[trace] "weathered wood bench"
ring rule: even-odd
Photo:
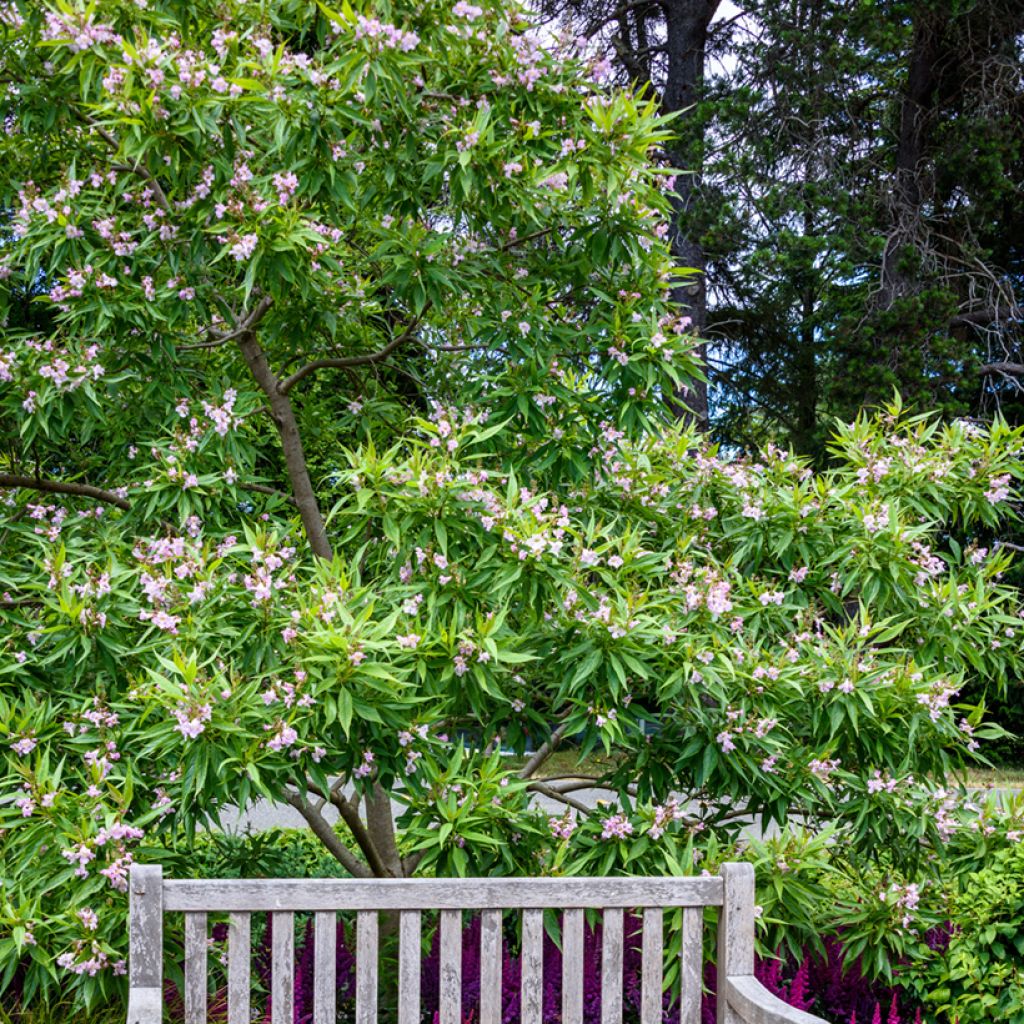
[[[584,910],[602,910],[601,974],[602,1024],[621,1024],[623,1005],[624,910],[642,914],[641,1024],[662,1024],[663,911],[682,908],[680,1024],[700,1024],[703,907],[718,907],[718,1024],[825,1024],[819,1018],[787,1006],[754,978],[754,871],[748,863],[723,864],[720,876],[639,878],[491,878],[392,880],[165,880],[158,866],[133,865],[130,880],[130,988],[128,1024],[160,1024],[163,1007],[163,913],[184,912],[184,999],[186,1024],[199,1024],[207,1019],[208,913],[229,915],[227,964],[228,1024],[250,1024],[250,914],[272,913],[271,1011],[273,1024],[293,1024],[294,913],[310,912],[314,922],[314,1024],[336,1024],[336,912],[353,911],[356,917],[355,1024],[376,1024],[378,1005],[378,911],[398,912],[398,1024],[421,1024],[421,929],[423,912],[440,912],[440,1024],[461,1024],[462,910],[481,912],[479,1024],[501,1024],[502,911],[521,911],[521,1024],[542,1024],[544,910],[562,910],[562,1024],[583,1024]]]

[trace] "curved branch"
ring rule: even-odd
[[[551,735],[529,759],[518,773],[519,777],[525,779],[530,777],[555,751],[563,738],[568,727],[568,722],[563,722],[554,729]]]
[[[409,339],[422,321],[423,316],[429,307],[425,307],[424,311],[411,322],[402,333],[378,351],[356,356],[328,358],[315,360],[301,367],[288,377],[279,382],[278,391],[285,396],[291,388],[305,377],[319,369],[328,368],[350,368],[377,363],[384,359]]]
[[[146,181],[151,187],[158,205],[169,215],[173,217],[174,211],[162,187],[157,179],[140,161],[134,164],[115,163],[111,165],[111,169],[135,175]],[[117,145],[111,136],[101,130],[109,144]]]
[[[313,361],[301,367],[291,375],[280,383],[278,389],[283,394],[287,394],[291,388],[305,377],[319,369],[330,368],[348,368],[373,364],[384,359],[399,347],[408,338],[408,331],[394,339],[382,349],[375,352],[357,356],[346,357],[326,358]]]
[[[217,332],[211,328],[209,332],[213,335],[216,343],[210,343],[207,347],[212,347],[235,339],[253,330],[273,305],[274,301],[270,296],[264,296],[248,314],[229,331],[225,332]],[[182,346],[188,348],[200,347],[197,345]]]
[[[563,794],[540,782],[533,782],[527,788],[531,791],[548,797],[575,809],[581,813],[588,816],[592,814],[594,809],[571,797]]]
[[[126,511],[130,510],[131,506],[128,500],[112,492],[89,484],[46,480],[40,478],[13,474],[0,473],[0,488],[20,488],[36,490],[42,492],[85,497],[113,505]]]
[[[1024,376],[1024,364],[1020,363],[1006,362],[995,362],[980,366],[978,369],[979,374],[985,376],[999,374],[1017,376]]]
[[[243,490],[280,498],[287,502],[293,506],[298,508],[298,503],[293,496],[271,487],[256,483],[235,483],[237,487]]]
[[[285,792],[286,801],[301,814],[311,829],[336,859],[355,877],[366,878],[372,877],[370,870],[346,847],[320,812],[299,793]]]

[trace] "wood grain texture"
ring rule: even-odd
[[[480,1024],[500,1024],[502,1017],[501,995],[502,989],[502,915],[500,910],[483,910],[481,914],[481,955]]]
[[[377,1016],[378,984],[378,963],[379,931],[378,914],[374,911],[360,911],[357,915],[356,940],[356,1024],[376,1024]]]
[[[701,1017],[703,950],[702,946],[703,932],[703,912],[701,908],[685,908],[682,912],[682,932],[680,974],[680,1024],[700,1024]]]
[[[129,992],[127,1018],[127,1024],[162,1024],[163,1015],[162,1011],[163,1001],[161,988],[131,988]]]
[[[726,976],[752,975],[754,971],[755,883],[753,866],[747,863],[725,863],[721,868],[725,889],[723,906],[720,914],[718,963]]]
[[[398,1024],[420,1024],[421,1010],[421,951],[422,923],[420,911],[404,911],[400,913],[399,934],[399,979],[398,1002]]]
[[[726,978],[752,976],[754,969],[754,904],[755,892],[753,867],[748,863],[727,863],[720,866],[724,886],[723,903],[720,913],[718,931],[718,952],[717,959],[719,985]],[[717,1000],[717,1024],[742,1024],[742,1019],[729,1001],[725,998]]]
[[[737,1020],[744,1024],[828,1024],[821,1018],[790,1006],[769,991],[752,975],[727,978],[725,991],[726,999]]]
[[[232,913],[229,919],[228,948],[228,1024],[251,1024],[250,1001],[251,918],[248,913]]]
[[[719,1001],[718,1024],[818,1024],[820,1019],[782,1004],[754,980],[754,871],[749,863],[722,864],[721,877],[651,878],[532,878],[402,879],[164,880],[158,866],[133,865],[130,874],[129,1024],[159,1024],[162,999],[163,911],[185,911],[186,976],[184,994],[186,1024],[205,1022],[207,1011],[207,913],[230,911],[228,959],[228,1024],[251,1024],[251,911],[273,911],[271,1024],[292,1024],[294,997],[294,912],[315,911],[314,1024],[333,1024],[336,1014],[336,910],[357,910],[356,1024],[376,1024],[378,1009],[379,910],[400,910],[399,1024],[418,1024],[420,1005],[421,910],[441,911],[441,1024],[461,1024],[461,946],[463,910],[481,910],[481,977],[480,1024],[501,1024],[502,909],[522,910],[521,1024],[541,1024],[543,984],[543,909],[563,910],[563,1024],[582,1024],[584,908],[602,909],[602,1024],[621,1024],[623,1009],[624,908],[643,911],[641,1021],[645,1024],[660,1024],[663,976],[663,908],[682,908],[681,1024],[696,1024],[700,1021],[703,906],[719,906],[718,959],[728,997]]]
[[[199,912],[192,912],[185,915],[184,930],[184,1002],[185,1024],[206,1024],[207,1002],[207,914]]]
[[[528,909],[522,911],[521,952],[520,960],[521,970],[521,1024],[541,1024],[543,1001],[543,911],[538,909]]]
[[[163,886],[163,909],[176,911],[375,910],[453,910],[570,908],[716,906],[722,903],[723,879],[710,876],[669,878],[493,878],[438,879],[309,879],[167,880]]]
[[[129,883],[130,897],[129,924],[129,980],[131,988],[145,988],[162,989],[163,929],[163,894],[162,869],[158,866],[133,864],[130,869]]]
[[[562,921],[562,1024],[583,1024],[584,938],[584,911],[580,909],[571,909],[564,911]]]
[[[336,948],[337,926],[336,914],[332,911],[322,911],[315,914],[314,923],[314,1024],[336,1024],[336,995],[337,991],[336,976]]]
[[[457,910],[442,910],[440,914],[440,939],[439,988],[440,1024],[462,1024],[461,998],[462,990],[462,913]]]
[[[643,911],[642,919],[641,998],[641,1024],[661,1024],[662,1016],[663,948],[663,911],[658,908],[648,908]]]
[[[622,1018],[623,986],[623,913],[621,909],[609,909],[604,911],[602,927],[602,963],[601,1006],[602,1024],[621,1024]]]
[[[294,982],[294,914],[290,911],[277,911],[272,916],[272,983],[271,988],[272,1024],[293,1024]]]

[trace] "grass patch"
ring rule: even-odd
[[[968,785],[980,787],[1001,787],[1020,788],[1024,787],[1024,767],[1020,768],[1004,767],[992,768],[972,767],[967,770]]]
[[[600,776],[613,769],[621,759],[593,753],[583,758],[578,750],[570,747],[556,751],[548,757],[534,777],[543,778],[572,775],[577,773],[581,776]],[[506,762],[510,768],[520,768],[526,764],[528,758],[520,757],[509,757]]]

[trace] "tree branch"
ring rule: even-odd
[[[312,553],[319,558],[330,560],[333,556],[324,521],[310,477],[297,421],[290,400],[279,389],[280,382],[273,371],[251,327],[239,335],[238,346],[254,378],[269,400],[271,415],[280,436],[285,463],[295,500]],[[254,325],[263,314],[258,311],[269,309],[272,300],[264,299],[244,322]]]
[[[999,374],[1018,376],[1024,376],[1024,364],[1020,363],[1006,362],[993,362],[995,363],[984,364],[978,368],[978,373],[983,376]]]
[[[229,331],[225,332],[217,332],[211,328],[209,332],[213,335],[218,345],[238,338],[254,329],[273,305],[274,300],[269,296],[264,296],[248,314]],[[189,348],[196,347],[190,345]]]
[[[530,777],[551,755],[559,745],[567,729],[567,723],[563,722],[555,728],[548,740],[544,742],[541,746],[528,760],[518,774],[520,778],[525,779]]]
[[[154,175],[140,162],[136,162],[134,165],[118,163],[112,164],[112,169],[135,175],[142,178],[151,186],[158,205],[169,215],[173,216],[174,211],[161,185]],[[117,147],[116,140],[101,129],[99,129],[109,143]]]
[[[84,497],[111,504],[126,511],[131,509],[130,503],[125,499],[112,492],[88,484],[47,480],[36,477],[0,473],[0,488],[20,488],[36,490],[42,492]]]
[[[237,483],[234,485],[241,489],[252,492],[281,498],[297,508],[298,503],[294,497],[274,488],[264,485],[256,483]]]
[[[372,873],[341,841],[324,817],[299,793],[285,792],[285,799],[303,816],[310,828],[338,861],[355,877],[364,878],[372,877]]]
[[[313,361],[301,367],[291,375],[280,382],[278,386],[279,390],[282,394],[287,394],[291,388],[305,377],[319,369],[330,368],[348,368],[373,364],[384,359],[408,339],[415,324],[401,335],[394,339],[383,348],[375,352],[357,356],[326,358]]]
[[[563,794],[555,790],[541,782],[537,781],[530,784],[527,788],[531,791],[536,792],[573,808],[587,816],[591,815],[594,809],[571,797]]]

